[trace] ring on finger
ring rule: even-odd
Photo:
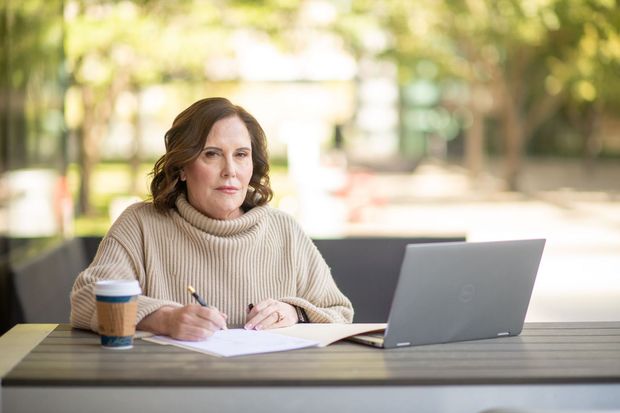
[[[284,317],[282,315],[279,311],[275,311],[275,313],[273,314],[275,314],[277,318],[276,323],[279,323],[284,320]]]

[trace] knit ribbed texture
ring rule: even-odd
[[[187,291],[187,286],[192,285],[208,304],[227,314],[229,327],[237,327],[245,324],[247,305],[271,298],[304,308],[311,322],[352,322],[353,310],[350,302],[337,288],[327,265],[313,243],[289,215],[267,206],[255,207],[238,218],[231,220],[216,220],[207,217],[192,207],[182,195],[177,201],[177,210],[171,210],[165,215],[158,213],[150,202],[131,205],[115,222],[103,240],[91,265],[77,277],[71,296],[71,322],[74,327],[97,331],[97,319],[93,288],[96,281],[106,279],[138,279],[143,292],[138,301],[138,321],[165,305],[181,306],[196,302]]]

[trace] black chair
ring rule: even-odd
[[[98,249],[100,243],[103,238],[98,236],[88,236],[86,237],[80,237],[83,246],[85,257],[86,265],[90,265],[95,256]]]
[[[69,321],[70,313],[70,294],[75,278],[87,266],[82,241],[78,238],[64,241],[59,245],[43,253],[16,265],[12,269],[13,282],[20,306],[23,319],[19,322],[38,323],[65,323]]]
[[[386,322],[406,245],[413,243],[464,241],[464,237],[449,237],[445,238],[429,237],[427,238],[364,238],[318,239],[313,241],[331,269],[335,280],[342,292],[352,301],[355,311],[355,322]],[[6,295],[17,298],[11,302],[6,301],[3,310],[2,329],[6,330],[17,322],[42,323],[61,323],[69,321],[70,309],[70,293],[75,277],[91,262],[101,238],[96,237],[68,240],[44,253],[3,271],[4,276],[0,281],[0,286]]]
[[[352,302],[355,312],[354,321],[360,323],[386,322],[388,317],[391,304],[405,250],[406,244],[459,241],[465,241],[464,237],[448,237],[444,238],[430,237],[418,238],[354,238],[332,239],[317,239],[313,240],[318,249],[331,269],[334,278],[339,288]]]
[[[10,261],[8,254],[0,258],[0,335],[4,334],[8,330],[18,323],[23,322],[23,316],[20,304],[17,298],[16,289],[14,283],[14,278],[11,269]]]

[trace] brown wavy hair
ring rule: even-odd
[[[150,187],[153,204],[158,211],[164,213],[174,208],[177,197],[181,194],[187,195],[186,183],[180,179],[180,173],[183,168],[198,158],[203,150],[208,136],[213,126],[218,120],[235,116],[243,121],[249,133],[251,141],[253,170],[245,200],[241,207],[245,211],[257,206],[264,205],[272,199],[273,193],[270,186],[268,156],[265,132],[255,118],[240,106],[235,105],[225,98],[219,97],[213,97],[200,100],[191,105],[176,117],[171,128],[165,133],[165,140],[166,152],[155,164],[151,173],[152,179]]]

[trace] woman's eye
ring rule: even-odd
[[[208,158],[212,158],[216,157],[218,153],[214,151],[206,151],[205,153],[205,157]]]
[[[245,158],[249,156],[249,154],[245,152],[239,152],[241,153],[237,153],[237,156],[241,158]]]

